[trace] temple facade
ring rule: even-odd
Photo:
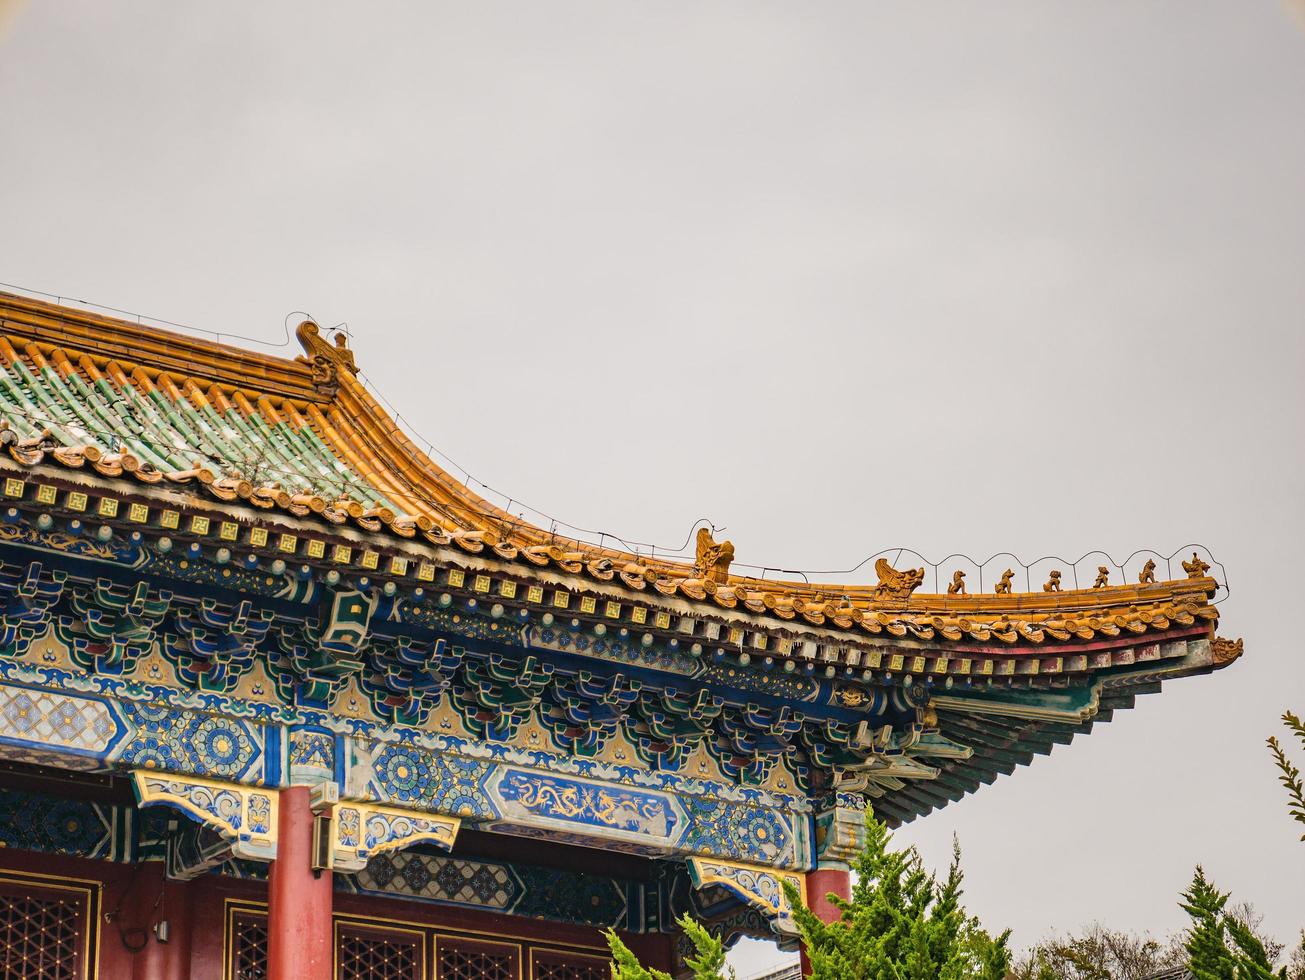
[[[1010,572],[969,594],[963,573],[924,595],[925,571],[879,562],[865,585],[823,585],[738,575],[733,545],[700,528],[694,555],[682,560],[625,552],[534,526],[480,497],[418,449],[359,381],[353,351],[304,322],[301,357],[272,357],[19,296],[0,293],[0,975],[62,980],[95,977],[308,980],[608,980],[604,930],[615,929],[646,963],[679,974],[685,950],[674,919],[688,911],[728,939],[755,935],[797,945],[783,881],[828,916],[827,893],[844,894],[867,807],[893,825],[930,813],[1101,723],[1168,679],[1209,673],[1237,659],[1242,645],[1217,637],[1216,581],[1204,556],[1143,566],[1126,582],[1104,565],[1091,587],[1073,588],[1066,568],[1022,592]]]

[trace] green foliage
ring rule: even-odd
[[[1300,769],[1292,763],[1276,738],[1271,736],[1266,742],[1275,760],[1275,764],[1280,771],[1279,780],[1287,791],[1289,799],[1289,813],[1297,821],[1305,825],[1305,785],[1302,781]],[[1283,724],[1305,745],[1305,722],[1288,710],[1282,717]],[[1300,839],[1305,842],[1305,833]]]
[[[1181,906],[1192,920],[1185,945],[1189,955],[1189,969],[1198,980],[1235,980],[1235,965],[1227,945],[1223,911],[1228,895],[1219,893],[1205,878],[1203,870],[1198,866],[1192,883],[1184,894]]]
[[[679,919],[678,923],[693,944],[696,955],[687,958],[686,963],[692,971],[693,980],[735,980],[734,970],[726,967],[723,943],[713,936],[702,926],[686,914]],[[615,933],[609,929],[605,935],[613,957],[613,980],[672,980],[671,976],[662,971],[643,967]]]
[[[635,956],[622,941],[613,930],[609,929],[605,934],[613,958],[612,975],[613,980],[672,980],[669,974],[662,971],[643,967]]]
[[[1181,906],[1192,920],[1186,938],[1185,947],[1189,955],[1188,969],[1197,980],[1271,980],[1288,977],[1287,967],[1274,974],[1271,958],[1262,941],[1247,922],[1224,910],[1230,894],[1219,892],[1206,878],[1202,869],[1198,866],[1191,884],[1183,896]]]
[[[722,942],[713,936],[702,926],[686,914],[678,921],[695,947],[696,956],[686,958],[686,963],[691,968],[694,980],[716,980],[723,977],[733,980],[735,974],[731,967],[727,970],[725,962],[725,952]]]
[[[944,883],[926,873],[916,850],[891,851],[891,836],[886,827],[867,813],[866,843],[853,868],[856,879],[849,902],[832,895],[829,900],[842,912],[839,920],[826,924],[801,903],[795,888],[785,885],[811,966],[814,980],[1002,980],[1009,966],[1008,931],[994,939],[961,907],[962,880],[958,847]]]
[[[1218,891],[1199,868],[1191,884],[1183,894],[1181,905],[1192,920],[1188,930],[1159,939],[1111,930],[1097,923],[1080,933],[1051,937],[1022,956],[1011,972],[1015,980],[1145,980],[1159,972],[1179,967],[1189,969],[1197,978],[1228,980],[1305,980],[1305,932],[1284,966],[1273,972],[1285,947],[1262,930],[1263,918],[1249,902],[1232,903],[1228,895]]]
[[[944,882],[926,873],[916,850],[891,851],[888,828],[867,814],[867,842],[853,869],[857,877],[850,902],[834,898],[842,919],[827,925],[804,906],[795,888],[784,885],[812,965],[814,980],[1003,980],[1009,967],[1008,931],[994,939],[961,905],[962,881],[958,846]],[[678,920],[697,952],[686,961],[695,980],[733,980],[721,942],[687,915]],[[613,980],[671,980],[664,972],[643,967],[613,931],[605,934],[614,959]]]

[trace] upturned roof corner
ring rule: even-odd
[[[353,352],[348,348],[346,335],[342,332],[335,332],[334,343],[327,342],[322,336],[318,324],[311,320],[304,320],[297,326],[296,335],[307,355],[297,359],[307,363],[312,373],[312,382],[316,390],[326,398],[334,398],[338,392],[340,372],[344,372],[352,377],[357,375],[357,367]]]
[[[694,560],[637,553],[566,536],[530,523],[478,494],[428,456],[364,386],[343,332],[328,340],[314,321],[305,319],[295,331],[305,353],[294,358],[276,357],[28,297],[0,293],[0,415],[11,429],[2,441],[7,455],[25,467],[52,466],[178,491],[221,504],[238,503],[359,533],[380,549],[403,549],[405,541],[508,563],[526,578],[545,568],[576,591],[616,589],[665,605],[686,604],[717,615],[759,617],[758,628],[783,635],[814,628],[833,636],[1047,648],[1203,624],[1212,637],[1218,618],[1210,567],[1198,554],[1182,562],[1185,578],[1158,582],[1153,562],[1135,584],[1115,584],[1099,571],[1093,588],[1064,589],[1057,569],[1039,591],[1017,592],[1007,572],[988,594],[967,593],[963,572],[954,576],[945,594],[923,594],[924,568],[898,570],[881,557],[875,584],[834,584],[739,574],[732,541],[717,542],[706,527],[699,531]]]

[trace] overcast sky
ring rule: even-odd
[[[1014,926],[1017,944],[1092,921],[1156,931],[1181,925],[1176,899],[1199,861],[1220,886],[1256,903],[1283,939],[1305,925],[1305,854],[1263,744],[1284,707],[1305,711],[1302,428],[1305,418],[1305,33],[1274,0],[1073,3],[684,3],[264,4],[44,2],[16,11],[0,51],[0,280],[209,328],[278,340],[288,312],[306,310],[327,326],[347,321],[361,367],[426,437],[485,481],[568,521],[658,542],[681,541],[699,516],[727,526],[740,560],[792,568],[845,568],[881,548],[1026,556],[1208,545],[1232,576],[1221,633],[1246,638],[1245,659],[1220,675],[1176,682],[1090,734],[901,833],[941,866],[955,832],[965,848],[970,906],[992,927]]]

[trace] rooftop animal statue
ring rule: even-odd
[[[1057,569],[1052,569],[1049,574],[1049,580],[1043,586],[1044,592],[1061,592],[1061,580],[1062,572]]]
[[[874,592],[875,598],[906,598],[924,582],[925,568],[901,570],[894,569],[885,558],[880,557],[874,564],[879,580]]]
[[[998,582],[993,589],[995,593],[1001,595],[1006,595],[1012,593],[1012,586],[1013,570],[1009,568],[1002,573]]]
[[[1109,568],[1106,566],[1099,566],[1097,575],[1092,588],[1103,588],[1108,585],[1109,573]]]
[[[733,544],[728,540],[718,543],[713,538],[706,526],[698,529],[696,537],[696,549],[695,572],[702,578],[714,584],[723,584],[727,582],[729,567],[733,560],[735,552]]]
[[[1182,565],[1189,578],[1201,578],[1208,572],[1211,566],[1200,558],[1197,552],[1193,552],[1192,561],[1182,561]]]
[[[958,595],[966,595],[966,588],[964,583],[965,573],[963,570],[956,570],[953,575],[952,580],[947,589],[947,594]]]
[[[1154,584],[1156,580],[1155,575],[1156,563],[1152,560],[1148,559],[1143,568],[1139,578],[1139,584]]]

